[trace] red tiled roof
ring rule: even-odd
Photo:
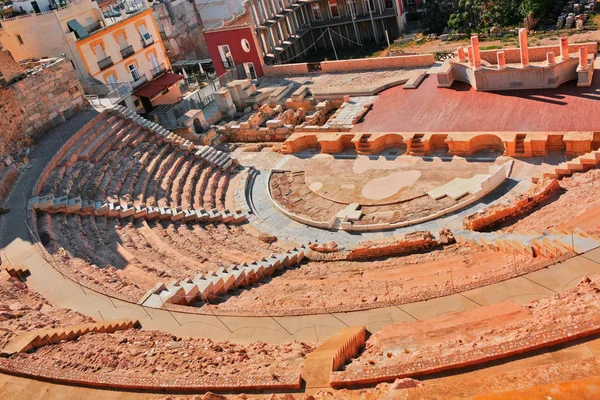
[[[132,93],[139,97],[144,97],[151,98],[155,96],[161,92],[167,89],[174,84],[180,80],[184,79],[183,76],[177,74],[171,73],[166,73],[137,90]]]

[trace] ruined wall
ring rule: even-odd
[[[486,230],[510,219],[516,218],[526,213],[547,199],[553,194],[559,190],[560,186],[557,180],[544,180],[539,182],[526,193],[522,194],[517,197],[510,204],[501,204],[489,206],[479,212],[468,215],[463,220],[463,228],[470,230],[479,231]]]
[[[0,121],[0,154],[7,154],[29,144],[43,133],[70,118],[87,105],[84,93],[71,62],[63,59],[51,65],[39,72],[0,90],[0,113],[3,117]]]
[[[560,54],[560,44],[555,45],[534,47],[528,47],[530,62],[541,62],[546,60],[546,53],[550,51],[554,52],[554,53],[557,58]],[[578,53],[580,47],[586,46],[590,54],[598,54],[598,45],[595,41],[589,43],[569,44],[569,53]],[[507,48],[502,50],[505,52],[506,63],[521,63],[520,54],[520,48]],[[481,59],[492,64],[497,64],[497,50],[480,50]]]
[[[203,59],[210,58],[210,56],[203,32],[204,28],[203,24],[194,2],[183,0],[175,0],[168,3],[153,3],[153,13],[170,60],[175,61],[185,59]]]
[[[321,68],[323,73],[340,72],[346,72],[365,71],[381,69],[411,68],[418,67],[425,67],[433,65],[435,61],[433,54],[421,54],[417,55],[413,55],[390,57],[380,57],[350,60],[330,61],[320,62]]]
[[[18,77],[25,72],[23,68],[14,60],[10,53],[6,50],[0,50],[0,75],[3,76],[7,83],[11,83],[14,79]]]

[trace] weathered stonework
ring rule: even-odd
[[[70,118],[87,105],[84,93],[70,60],[60,60],[39,72],[0,90],[0,113],[5,117],[0,120],[0,130],[3,134],[0,138],[0,154],[6,154],[26,145],[43,133]]]

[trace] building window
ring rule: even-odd
[[[24,42],[22,38],[21,35],[17,35],[17,38],[21,46],[22,44],[23,46]]]
[[[220,45],[222,46],[218,46],[219,51],[223,65],[225,69],[230,69],[234,68],[234,62],[228,45]]]
[[[134,99],[134,105],[136,108],[140,106],[140,102],[137,98],[135,101]]]
[[[142,44],[144,48],[154,43],[152,36],[149,33],[146,27],[146,25],[142,24],[138,26],[138,30],[140,34],[142,40]]]
[[[340,16],[337,0],[329,0],[329,7],[330,13],[332,18],[339,18]]]
[[[116,87],[117,81],[117,80],[114,74],[111,74],[106,77],[107,84],[113,88]]]
[[[128,66],[128,69],[133,80],[136,81],[140,80],[142,77],[141,73],[139,71],[136,63],[134,62]]]
[[[247,79],[257,79],[257,76],[256,71],[252,62],[248,62],[243,64]]]
[[[248,40],[244,38],[244,39],[241,40],[241,45],[244,52],[249,53],[251,49],[250,46],[250,44]]]
[[[408,11],[413,12],[417,11],[416,10],[416,0],[407,0],[407,5]]]
[[[375,7],[374,0],[364,0],[364,9],[366,13],[375,12]]]
[[[315,21],[322,20],[322,17],[320,8],[318,3],[313,3],[311,4],[312,8],[313,17]]]
[[[357,14],[357,10],[356,1],[354,0],[347,0],[348,7],[350,11],[350,15],[354,18]]]
[[[393,9],[394,7],[394,0],[384,0],[384,5],[386,9]]]

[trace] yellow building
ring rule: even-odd
[[[150,8],[146,9],[104,28],[96,31],[76,42],[77,50],[89,74],[97,80],[112,87],[122,83],[129,82],[133,91],[131,96],[125,100],[126,105],[130,108],[140,111],[144,110],[150,112],[155,105],[176,103],[181,96],[178,81],[182,79],[180,75],[169,73],[171,66]]]

